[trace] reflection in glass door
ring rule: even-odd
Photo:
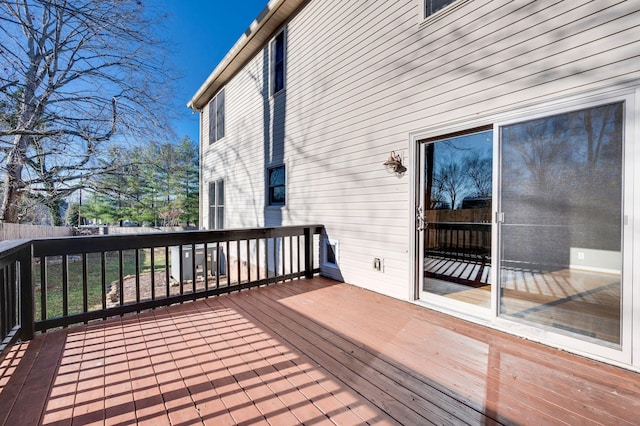
[[[489,130],[459,135],[427,142],[422,144],[421,154],[423,167],[422,192],[418,214],[420,221],[423,270],[421,291],[487,308],[491,307],[491,225],[493,132]]]
[[[616,345],[621,343],[622,222],[623,103],[619,102],[500,127],[501,171],[500,214],[500,315],[552,329],[557,332]]]

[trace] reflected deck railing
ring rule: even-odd
[[[491,223],[451,222],[433,222],[428,224],[425,230],[424,269],[424,277],[445,281],[472,287],[482,287],[489,284],[489,268],[491,261]]]
[[[37,332],[154,308],[302,277],[310,278],[319,271],[318,248],[323,225],[304,225],[267,228],[139,234],[134,235],[92,236],[6,241],[0,243],[0,356],[18,339],[29,340]]]
[[[492,230],[491,223],[442,222],[435,222],[433,223],[428,223],[425,234],[425,253],[428,255],[439,255],[451,258],[471,260],[485,260],[489,258],[491,253],[491,234]]]

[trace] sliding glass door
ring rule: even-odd
[[[416,213],[419,299],[437,307],[490,321],[505,329],[583,351],[630,362],[631,330],[634,303],[632,299],[631,270],[633,266],[631,228],[625,225],[625,208],[633,205],[632,159],[624,137],[630,133],[627,97],[619,100],[580,105],[520,119],[515,118],[478,128],[419,140],[420,174]]]
[[[479,129],[472,131],[424,142],[421,151],[422,162],[421,197],[418,213],[421,232],[420,238],[422,258],[421,290],[425,299],[432,299],[436,296],[485,308],[491,307],[491,262],[492,206],[493,130]]]
[[[499,256],[500,314],[512,319],[556,330],[562,333],[615,346],[621,343],[622,308],[623,148],[623,102],[618,102],[516,123],[500,127],[500,251]]]

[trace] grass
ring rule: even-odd
[[[63,284],[62,263],[49,260],[46,266],[47,297],[46,302],[47,307],[46,318],[54,318],[63,315]],[[102,308],[102,269],[100,253],[89,253],[87,257],[87,293],[88,311]],[[68,286],[67,290],[68,304],[68,314],[83,313],[83,264],[81,260],[73,261],[69,260],[68,265]],[[105,281],[106,293],[111,289],[111,282],[119,280],[120,274],[118,252],[107,252],[105,262]],[[36,319],[43,320],[41,301],[41,270],[40,265],[35,265],[34,275],[35,291]],[[123,254],[123,276],[132,275],[136,273],[135,250],[125,250]],[[150,249],[139,250],[140,273],[151,271]],[[155,252],[154,266],[156,271],[161,271],[165,269],[166,262],[164,248],[157,248]]]

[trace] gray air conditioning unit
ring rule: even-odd
[[[171,246],[171,276],[178,281],[192,281],[194,277],[193,266],[193,245],[184,245],[182,248],[182,257],[180,253],[180,246]],[[208,276],[226,275],[226,265],[224,253],[222,247],[219,247],[219,253],[215,246],[207,246],[206,269]],[[196,279],[204,279],[205,267],[205,253],[204,244],[195,245],[195,253]],[[182,258],[182,277],[180,273],[180,258]]]

